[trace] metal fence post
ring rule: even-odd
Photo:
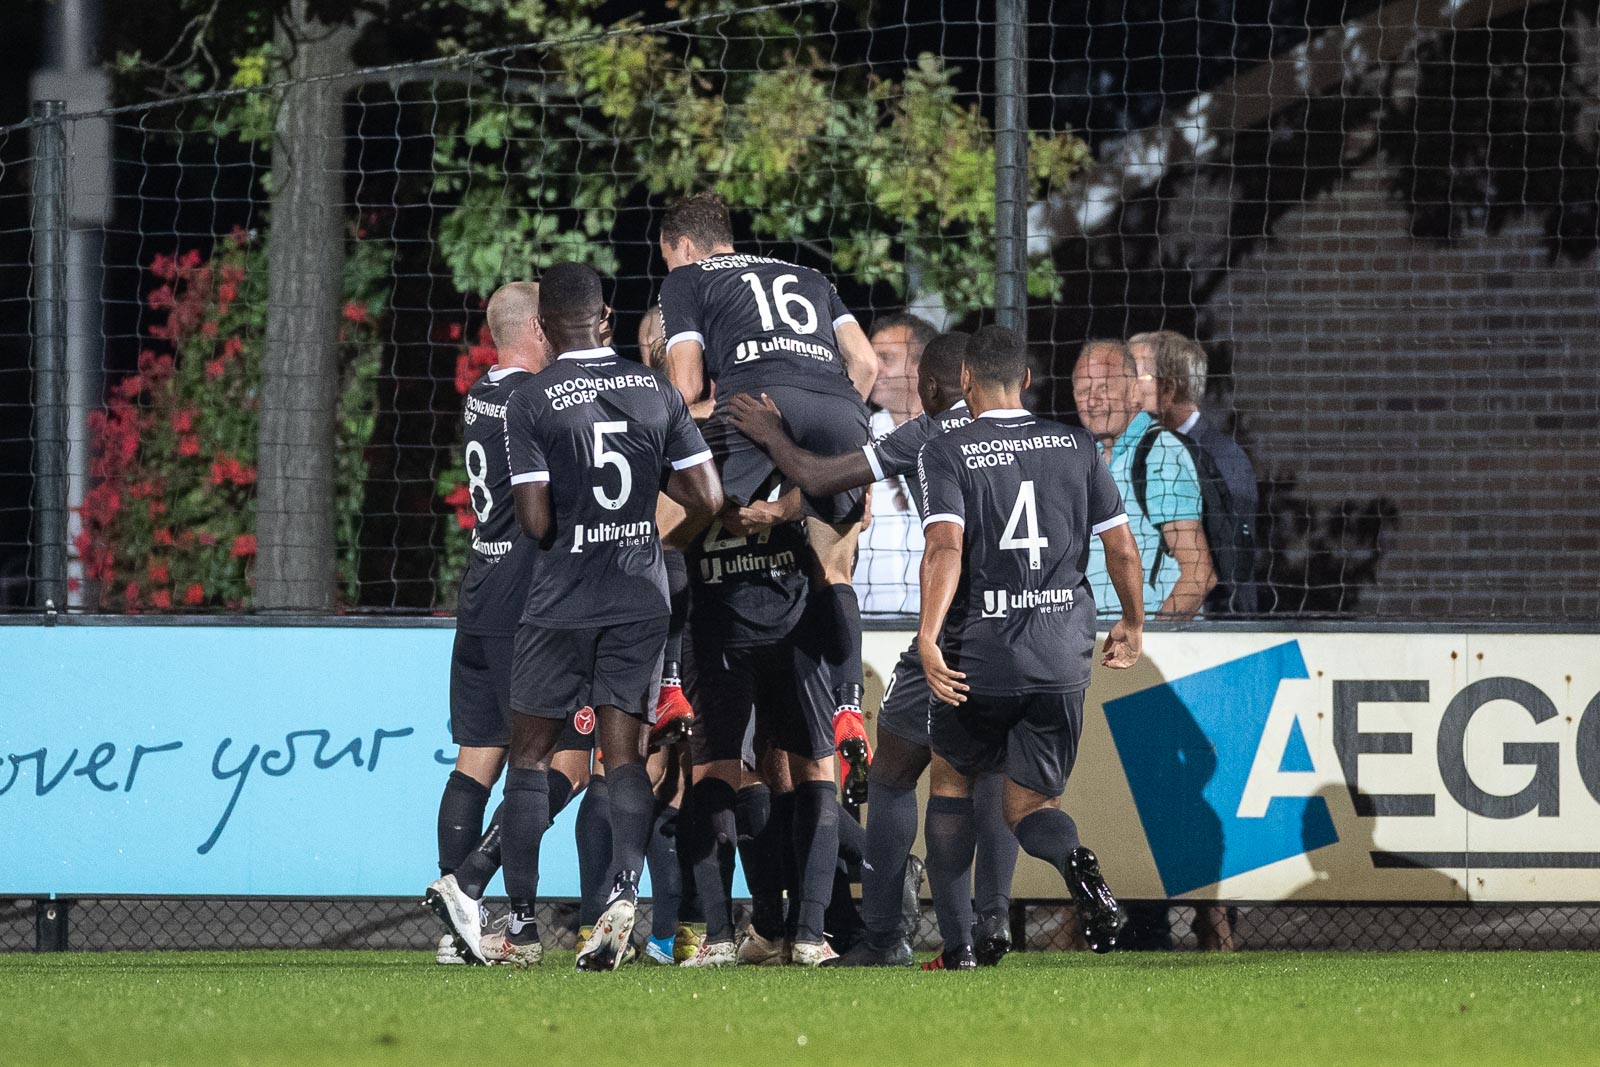
[[[34,429],[35,605],[52,614],[64,610],[67,603],[67,447],[65,408],[66,302],[65,269],[65,208],[67,168],[63,100],[35,101],[35,160],[32,195],[33,365],[35,416]]]
[[[54,900],[43,899],[36,901],[35,924],[35,952],[63,952],[68,950],[68,940],[70,901],[63,899]]]
[[[996,323],[1020,333],[1026,341],[1027,296],[1028,131],[1027,108],[1027,0],[997,0],[995,36],[996,150]]]

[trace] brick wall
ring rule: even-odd
[[[1294,476],[1297,494],[1327,515],[1343,502],[1387,498],[1398,514],[1384,524],[1382,560],[1359,602],[1360,615],[1384,617],[1600,619],[1600,263],[1553,261],[1532,222],[1494,236],[1474,233],[1448,245],[1410,238],[1406,213],[1388,195],[1380,171],[1350,171],[1330,195],[1293,210],[1229,272],[1202,314],[1203,340],[1233,346],[1232,404],[1238,430],[1262,475]],[[1226,186],[1196,181],[1166,225],[1172,247],[1212,245],[1228,201]]]

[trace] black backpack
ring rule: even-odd
[[[1147,487],[1149,455],[1160,433],[1169,433],[1184,445],[1194,463],[1201,491],[1202,511],[1201,522],[1217,578],[1217,585],[1207,598],[1205,610],[1213,615],[1231,610],[1232,589],[1253,582],[1254,566],[1253,516],[1240,514],[1220,470],[1208,452],[1185,434],[1153,426],[1142,437],[1135,450],[1131,473],[1136,499],[1141,510],[1148,518]],[[1163,538],[1149,571],[1148,581],[1153,586],[1170,551]]]

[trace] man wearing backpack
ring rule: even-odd
[[[1144,601],[1148,615],[1178,621],[1190,619],[1200,610],[1216,579],[1202,521],[1203,505],[1201,481],[1189,451],[1178,437],[1160,428],[1142,408],[1136,366],[1127,346],[1119,340],[1094,341],[1083,346],[1073,372],[1074,397],[1080,420],[1101,445],[1101,454],[1122,493],[1144,567]],[[1102,552],[1091,543],[1087,573],[1098,605],[1116,602]],[[1139,461],[1138,479],[1133,467]]]
[[[1210,422],[1197,406],[1205,391],[1208,366],[1206,353],[1198,343],[1172,330],[1137,334],[1127,342],[1136,362],[1146,411],[1185,445],[1196,465],[1202,492],[1202,522],[1218,583],[1205,600],[1206,615],[1253,615],[1260,610],[1255,579],[1255,525],[1258,502],[1257,478],[1251,461],[1233,438]],[[1136,489],[1138,483],[1139,453],[1136,449],[1134,465]]]

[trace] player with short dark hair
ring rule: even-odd
[[[457,759],[441,798],[438,819],[439,878],[428,886],[424,899],[447,926],[435,959],[442,963],[486,962],[480,951],[484,913],[482,896],[500,864],[500,810],[484,828],[483,817],[492,786],[499,777],[510,740],[510,679],[517,622],[539,548],[517,529],[504,436],[505,413],[510,398],[550,362],[546,339],[537,321],[539,290],[537,283],[513,282],[498,288],[488,303],[487,322],[498,361],[471,386],[464,402],[464,459],[475,522],[469,558],[460,585],[450,687],[452,740],[458,745]],[[549,783],[553,813],[587,786],[592,741],[577,722],[570,722],[557,745]]]
[[[540,838],[549,821],[545,765],[573,708],[593,705],[608,784],[614,880],[608,905],[578,960],[580,970],[613,970],[625,957],[636,911],[639,878],[655,806],[644,758],[647,718],[655,706],[670,608],[655,515],[658,486],[690,513],[708,520],[723,504],[715,467],[680,395],[661,374],[620,357],[602,340],[601,327],[608,317],[599,276],[588,266],[565,262],[551,267],[541,280],[540,323],[558,359],[509,404],[506,436],[519,524],[545,548],[529,589],[517,636],[512,682],[513,730],[503,819],[505,878],[512,911],[503,939],[512,961],[526,966],[543,957],[532,907],[537,893]]]
[[[773,258],[735,253],[726,202],[713,194],[701,194],[681,200],[666,213],[660,233],[660,248],[670,271],[660,293],[667,349],[667,372],[688,403],[698,403],[713,383],[719,399],[704,427],[731,506],[746,506],[758,500],[774,470],[771,459],[729,424],[721,399],[742,391],[771,393],[799,441],[811,450],[830,455],[853,452],[868,441],[868,412],[862,399],[870,392],[877,365],[869,340],[830,282],[816,270]],[[857,490],[805,498],[814,587],[835,703],[833,730],[836,746],[852,769],[846,781],[864,781],[868,752],[860,711],[862,681],[860,607],[851,581],[865,492]]]
[[[1095,637],[1093,594],[1085,575],[1091,536],[1100,536],[1123,614],[1107,638],[1101,664],[1121,670],[1138,662],[1144,621],[1141,565],[1120,496],[1088,432],[1037,417],[1020,406],[1029,377],[1024,344],[1017,335],[997,326],[976,331],[965,356],[962,384],[974,421],[928,440],[918,457],[926,544],[921,573],[922,605],[917,644],[934,704],[931,712],[932,788],[925,819],[929,875],[945,948],[928,969],[975,968],[968,874],[974,850],[972,783],[984,770],[1005,769],[1004,812],[1023,849],[1057,868],[1076,902],[1086,940],[1097,953],[1113,949],[1123,914],[1059,800],[1076,757]]]
[[[907,882],[916,885],[917,871],[906,872],[918,825],[916,785],[931,758],[928,735],[929,696],[914,643],[901,657],[890,680],[878,717],[878,743],[870,773],[873,801],[868,810],[862,882],[862,909],[868,935],[828,966],[910,966],[913,960],[902,913]],[[970,334],[952,331],[927,341],[919,361],[916,388],[924,412],[855,453],[828,458],[802,450],[783,430],[780,414],[769,400],[740,395],[730,401],[730,416],[737,427],[767,450],[783,473],[807,492],[821,493],[915,473],[917,456],[927,439],[971,421],[961,389],[962,368]],[[979,921],[974,938],[980,963],[994,965],[1009,950],[1009,896],[1019,846],[1002,816],[998,777],[990,774],[979,782],[980,812],[977,852]]]

